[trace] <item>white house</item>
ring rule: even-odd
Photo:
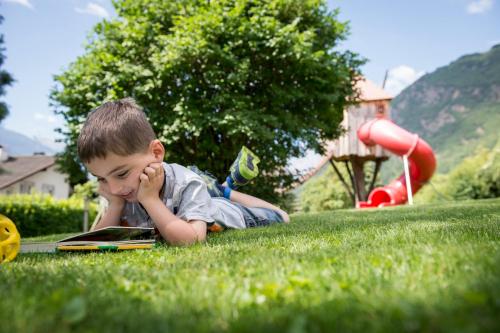
[[[8,156],[3,148],[0,145],[0,194],[13,194],[17,193],[26,194],[35,191],[39,193],[47,193],[58,199],[68,198],[70,191],[70,186],[66,180],[66,176],[57,170],[54,156],[37,155],[29,156]]]

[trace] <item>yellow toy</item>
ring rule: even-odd
[[[17,255],[19,251],[20,247],[20,235],[17,230],[14,224],[11,220],[4,216],[0,214],[0,263],[12,261]]]

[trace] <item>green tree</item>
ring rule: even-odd
[[[0,36],[0,96],[4,96],[6,93],[5,88],[13,83],[14,79],[8,72],[3,69],[1,69],[4,63],[6,57],[4,53],[6,48],[3,46],[4,42],[4,37],[2,33]],[[7,104],[3,101],[0,101],[0,123],[7,116],[9,112]],[[0,14],[0,25],[4,18]]]
[[[71,174],[73,182],[83,182],[84,176],[75,153],[75,142],[81,125],[89,111],[107,100],[132,96],[143,106],[157,134],[166,147],[166,160],[186,165],[195,164],[223,179],[242,145],[246,145],[260,156],[262,173],[248,191],[268,199],[275,197],[275,188],[286,188],[294,180],[287,168],[288,158],[302,156],[306,149],[322,150],[320,141],[337,136],[343,109],[356,93],[354,86],[363,60],[350,51],[340,51],[335,48],[348,34],[347,24],[337,20],[338,10],[329,12],[323,0],[180,0],[172,1],[150,0],[116,0],[114,4],[118,18],[97,24],[84,54],[71,64],[65,72],[55,77],[57,84],[51,95],[56,112],[63,115],[68,128],[59,130],[66,136],[67,148],[61,157],[61,167]]]

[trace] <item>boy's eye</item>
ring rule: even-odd
[[[105,179],[103,178],[97,178],[97,181],[100,183],[104,183],[105,181]]]
[[[124,178],[128,173],[128,171],[124,171],[126,172],[123,172],[119,174],[116,175],[120,178]]]

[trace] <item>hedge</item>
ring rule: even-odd
[[[76,232],[82,231],[83,219],[83,200],[76,198],[57,200],[48,195],[34,194],[0,195],[0,214],[5,215],[14,222],[22,237],[31,237],[52,234]],[[89,206],[89,225],[93,221],[97,213],[97,205],[92,202]]]

